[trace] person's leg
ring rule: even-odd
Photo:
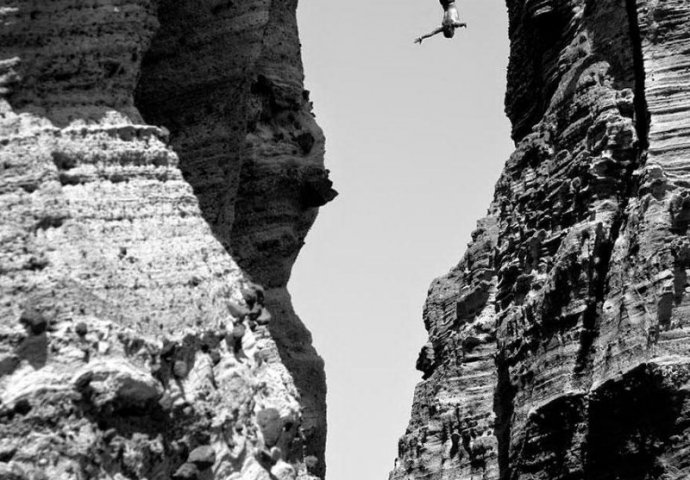
[[[450,25],[459,22],[459,16],[456,5],[454,0],[439,0],[444,10],[444,14],[442,24],[445,25]]]

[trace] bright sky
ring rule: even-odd
[[[386,480],[397,453],[397,442],[409,421],[414,386],[422,376],[414,367],[418,352],[426,340],[421,313],[431,279],[444,273],[461,258],[477,219],[485,214],[502,166],[513,148],[503,107],[508,49],[506,8],[503,0],[458,0],[462,21],[468,22],[468,29],[459,31],[451,42],[439,35],[418,46],[412,40],[439,25],[442,12],[438,0],[301,0],[298,12],[307,84],[319,123],[325,131],[327,142],[326,164],[341,196],[322,209],[295,266],[290,286],[296,310],[313,333],[315,346],[325,360],[328,386],[328,435],[327,458],[328,480]]]

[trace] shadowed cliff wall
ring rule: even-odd
[[[325,378],[322,361],[311,345],[311,335],[294,312],[286,287],[292,266],[320,207],[335,196],[323,167],[324,137],[313,117],[309,94],[303,87],[303,72],[295,13],[297,1],[262,1],[248,2],[215,1],[204,3],[163,1],[159,8],[160,28],[143,60],[142,76],[137,89],[136,104],[148,122],[168,127],[171,132],[171,144],[180,158],[180,168],[199,199],[202,213],[218,239],[253,280],[264,286],[267,308],[275,313],[269,327],[285,365],[293,375],[305,410],[303,419],[307,455],[314,455],[320,460],[315,472],[323,476],[326,433]]]
[[[517,146],[497,184],[495,196],[463,259],[449,274],[432,282],[423,318],[430,338],[417,363],[425,378],[416,388],[410,424],[401,441],[392,479],[605,479],[686,478],[690,473],[683,459],[690,444],[688,391],[686,214],[687,82],[684,65],[689,9],[685,2],[508,0],[511,48],[506,105]]]

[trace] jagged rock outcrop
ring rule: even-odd
[[[292,310],[285,287],[292,264],[319,207],[335,196],[323,165],[323,135],[313,120],[307,94],[303,90],[294,1],[184,2],[141,0],[62,0],[54,2],[11,0],[0,6],[0,431],[0,478],[178,478],[307,479],[324,474],[325,388],[322,362],[311,346],[310,336]],[[299,393],[311,381],[315,389]]]
[[[517,149],[507,162],[486,219],[480,221],[466,255],[452,271],[432,284],[424,314],[430,340],[417,362],[425,378],[416,388],[411,421],[399,444],[399,455],[390,479],[619,479],[685,479],[690,473],[686,459],[690,448],[690,351],[687,326],[688,210],[688,99],[687,54],[690,6],[680,1],[508,0],[511,47],[506,105]]]

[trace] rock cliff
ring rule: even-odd
[[[319,208],[335,196],[323,166],[324,138],[313,118],[303,78],[295,16],[296,0],[201,1],[145,0],[7,0],[0,8],[0,384],[0,477],[16,479],[68,478],[286,479],[323,477],[325,433],[325,382],[322,362],[311,345],[310,335],[292,310],[286,285],[293,263]]]
[[[416,362],[424,377],[415,390],[411,421],[399,444],[399,455],[390,479],[612,480],[683,479],[690,477],[690,361],[688,304],[690,248],[687,232],[690,223],[689,170],[690,133],[688,60],[690,7],[686,1],[618,0],[507,0],[511,48],[506,105],[516,149],[507,162],[486,217],[479,222],[464,258],[448,274],[432,282],[423,316],[430,337]]]

